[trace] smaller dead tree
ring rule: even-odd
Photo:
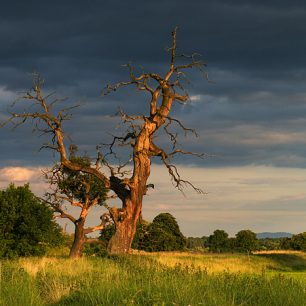
[[[101,230],[110,223],[109,213],[105,213],[100,216],[101,222],[100,224],[92,227],[85,227],[86,218],[93,207],[98,205],[101,206],[106,205],[107,193],[103,183],[95,177],[89,174],[78,171],[73,171],[66,167],[60,165],[56,165],[50,170],[44,171],[45,176],[50,185],[51,192],[46,193],[45,201],[53,208],[56,213],[55,218],[67,218],[75,225],[74,240],[70,250],[70,258],[77,258],[81,257],[84,244],[88,241],[92,241],[92,239],[88,239],[86,235],[95,231]],[[71,152],[70,161],[85,167],[89,167],[91,164],[90,158],[86,156],[75,156],[75,148],[71,145]],[[71,214],[67,212],[67,206],[71,206],[80,208],[79,216],[76,218]]]

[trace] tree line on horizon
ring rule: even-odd
[[[241,230],[234,237],[230,237],[224,230],[217,229],[211,236],[195,237],[190,237],[186,238],[186,245],[187,249],[200,250],[206,250],[219,253],[230,252],[245,252],[258,251],[281,250],[291,250],[306,251],[306,232],[301,233],[294,235],[291,237],[265,238],[257,238],[257,234],[249,230]]]

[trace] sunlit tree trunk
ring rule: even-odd
[[[77,220],[76,219],[75,226],[74,240],[71,248],[70,251],[69,257],[72,258],[78,258],[82,256],[83,247],[86,241],[86,238],[84,229],[85,219],[81,218]]]

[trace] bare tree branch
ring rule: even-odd
[[[76,219],[71,215],[66,212],[62,209],[60,204],[55,202],[44,199],[42,198],[38,198],[42,201],[50,205],[55,211],[60,213],[59,215],[55,215],[54,218],[66,218],[70,220],[71,222],[75,223],[76,221]]]
[[[86,234],[96,231],[104,229],[110,222],[110,217],[108,213],[104,213],[100,218],[101,219],[101,223],[98,225],[93,227],[85,228],[84,230],[85,234]]]
[[[186,180],[182,179],[175,165],[169,163],[167,159],[162,156],[162,160],[164,164],[168,170],[168,172],[174,184],[174,186],[184,194],[183,189],[184,186],[188,185],[193,188],[196,192],[201,194],[205,194],[203,190],[194,186],[191,182]]]

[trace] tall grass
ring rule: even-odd
[[[12,261],[3,261],[1,265],[0,306],[39,305],[119,305],[216,305],[220,306],[235,305],[292,305],[301,306],[306,304],[305,282],[299,282],[280,274],[269,276],[264,273],[251,274],[245,268],[245,273],[240,272],[234,273],[228,269],[218,273],[219,268],[215,271],[210,271],[195,263],[207,260],[213,261],[205,256],[201,259],[196,256],[183,257],[183,261],[173,264],[173,258],[179,258],[183,255],[161,255],[143,256],[132,255],[123,257],[101,258],[84,258],[78,261],[56,258],[41,258],[23,259]],[[253,260],[253,256],[248,257],[238,256],[241,264],[248,265],[248,261]],[[268,263],[270,259],[256,256],[254,260],[263,265]],[[220,256],[219,261],[225,261],[226,257]],[[163,262],[160,257],[164,257]]]
[[[174,267],[178,265],[187,266],[191,265],[205,271],[210,274],[215,273],[219,273],[225,271],[233,273],[247,273],[262,274],[266,272],[289,272],[301,270],[302,271],[306,271],[306,257],[305,253],[299,252],[288,252],[284,251],[281,253],[271,253],[269,252],[257,254],[256,256],[236,253],[232,254],[231,253],[221,254],[190,254],[182,252],[172,253],[162,252],[158,253],[146,254],[146,256],[153,256],[156,260],[162,264],[170,267]]]

